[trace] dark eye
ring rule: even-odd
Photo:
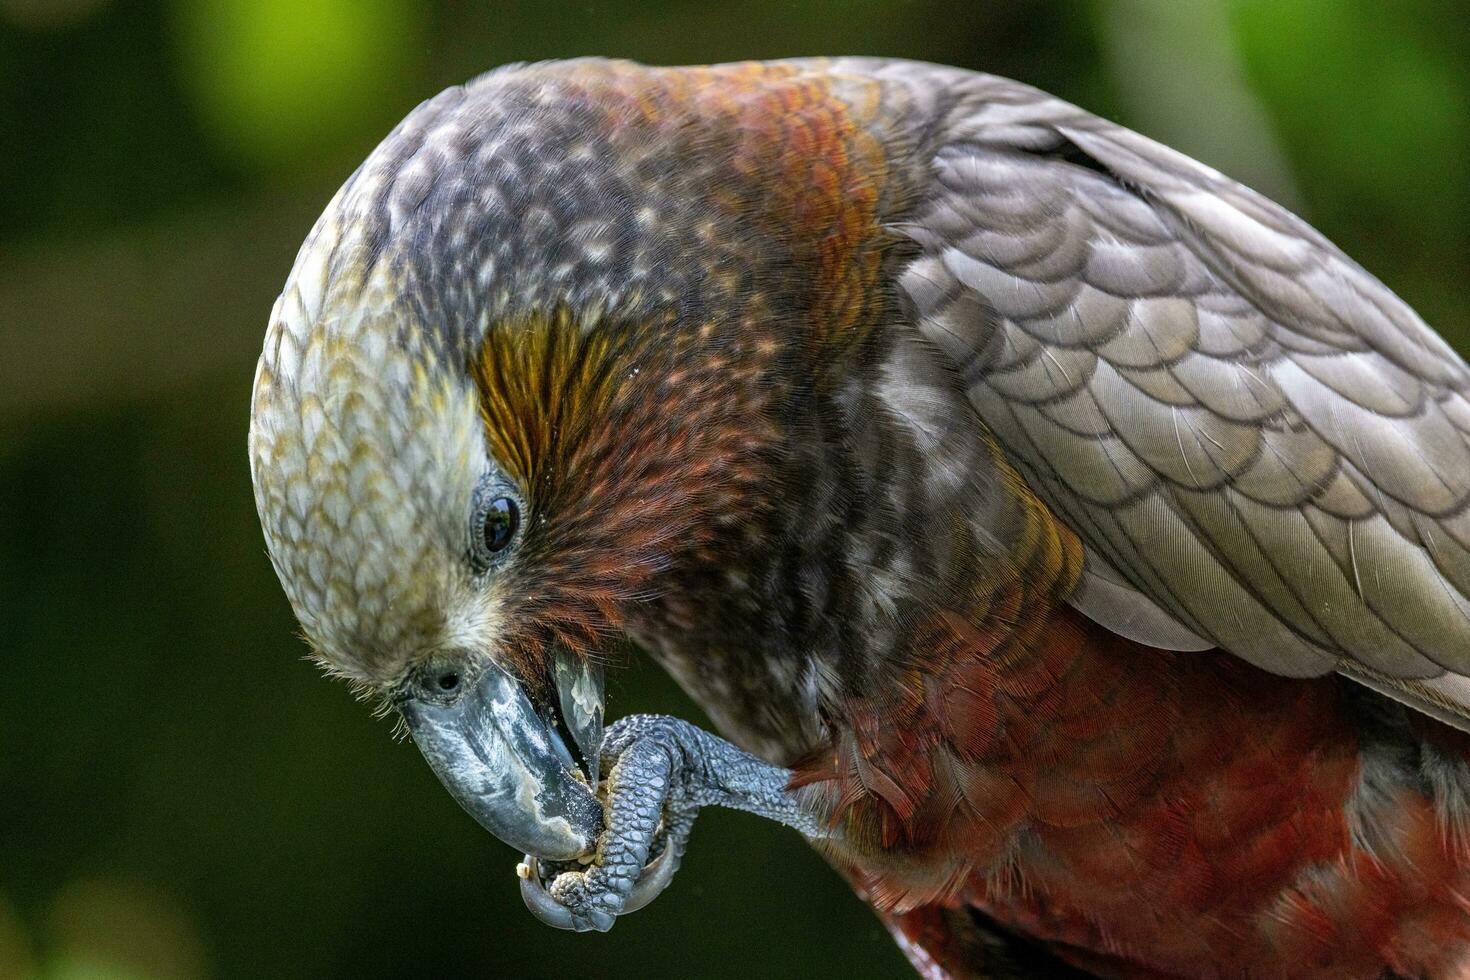
[[[511,542],[519,525],[519,512],[517,504],[510,497],[500,496],[490,501],[486,509],[482,533],[485,548],[491,555],[504,550]]]

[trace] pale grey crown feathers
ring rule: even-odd
[[[337,193],[304,244],[272,315],[254,386],[249,448],[256,498],[270,556],[307,638],[328,668],[360,681],[386,683],[402,672],[410,656],[492,634],[495,599],[476,588],[464,559],[473,490],[489,464],[472,384],[434,324],[412,302],[412,267],[398,259],[410,226],[405,190],[431,178],[429,161],[415,154],[399,159],[403,141],[416,139],[411,116]]]

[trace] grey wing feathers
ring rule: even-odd
[[[867,66],[898,84],[921,77],[952,94],[946,124],[932,148],[935,193],[894,230],[918,244],[918,255],[900,276],[922,332],[952,357],[982,418],[1038,493],[1084,540],[1101,585],[1084,584],[1078,607],[1123,633],[1183,650],[1214,644],[1279,674],[1314,675],[1360,663],[1381,689],[1397,680],[1470,673],[1470,376],[1465,363],[1396,296],[1302,221],[1214,171],[1146,139],[1015,82],[924,66]]]

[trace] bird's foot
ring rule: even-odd
[[[675,769],[671,751],[654,739],[643,739],[623,747],[620,753],[603,752],[602,761],[609,773],[603,791],[605,825],[590,865],[582,866],[577,862],[540,862],[528,854],[519,871],[523,898],[533,914],[551,926],[579,931],[608,931],[618,915],[639,909],[666,887],[676,868],[697,810],[670,788]]]
[[[518,871],[523,899],[534,915],[551,926],[579,931],[607,931],[618,917],[648,905],[670,882],[680,863],[698,810],[710,804],[747,810],[793,827],[810,837],[826,836],[826,828],[787,791],[791,771],[761,761],[719,738],[673,717],[640,715],[622,719],[607,730],[601,753],[602,770],[608,774],[599,794],[604,804],[604,828],[590,864],[540,862],[528,855]]]

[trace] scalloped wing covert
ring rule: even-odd
[[[1470,656],[1470,371],[1454,351],[1391,291],[1285,209],[1183,155],[1017,82],[934,67],[864,64],[862,70],[915,89],[938,84],[953,101],[933,151],[935,191],[896,232],[918,244],[919,255],[899,276],[922,333],[955,361],[977,411],[1038,494],[1086,543],[1092,572],[1075,604],[1110,628],[1177,649],[1219,646],[1275,673],[1304,677],[1338,669],[1432,711],[1434,699],[1461,703]],[[1435,695],[1409,680],[1443,676]]]

